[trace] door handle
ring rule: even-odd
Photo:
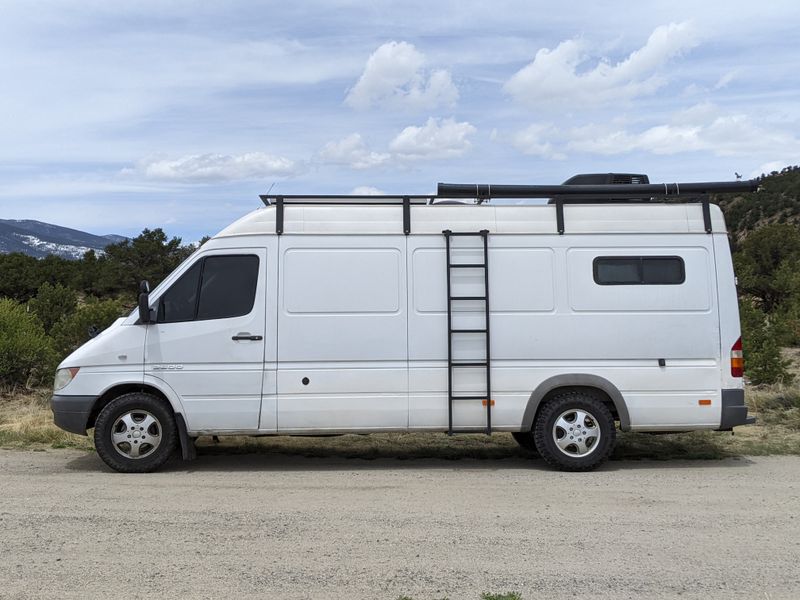
[[[248,333],[241,332],[231,337],[231,339],[235,341],[246,340],[259,341],[263,339],[263,336],[259,335],[252,335]]]

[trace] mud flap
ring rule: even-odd
[[[175,415],[176,417],[176,422],[179,436],[182,458],[183,460],[188,461],[196,459],[196,449],[194,439],[188,435],[186,424],[182,414],[179,413]]]

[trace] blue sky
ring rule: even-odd
[[[800,5],[795,2],[450,2],[148,2],[0,2],[0,218],[33,218],[98,233],[136,234],[144,227],[160,227],[189,241],[214,232],[260,204],[257,195],[266,191],[334,193],[377,190],[389,193],[432,193],[438,181],[497,183],[557,183],[578,172],[647,172],[653,181],[730,180],[736,171],[747,177],[800,162]]]

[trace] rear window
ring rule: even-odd
[[[675,256],[637,256],[633,257],[615,256],[613,257],[596,257],[593,262],[593,275],[595,283],[602,285],[678,285],[685,282],[685,266],[682,258]]]

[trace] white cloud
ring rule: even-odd
[[[361,110],[377,106],[401,107],[416,110],[431,109],[441,105],[448,106],[454,105],[458,98],[458,91],[452,81],[450,73],[445,70],[436,70],[428,74],[424,69],[426,61],[425,56],[410,43],[392,41],[381,45],[368,59],[362,75],[346,96],[345,103],[353,108]]]
[[[359,133],[353,133],[340,140],[328,142],[317,155],[322,163],[337,165],[344,165],[358,170],[404,163],[424,159],[443,159],[459,157],[472,147],[469,138],[477,129],[468,122],[457,122],[453,119],[438,119],[430,117],[423,126],[408,126],[398,133],[391,141],[387,152],[372,151]]]
[[[566,158],[565,154],[557,149],[552,140],[559,136],[558,130],[552,124],[532,124],[529,126],[516,132],[510,136],[510,140],[511,144],[523,153],[529,155],[537,156],[548,159],[562,160]]]
[[[635,153],[659,156],[691,156],[695,152],[707,157],[718,157],[730,164],[730,158],[738,158],[743,166],[765,163],[750,176],[772,171],[797,162],[797,157],[800,153],[800,137],[782,125],[778,126],[759,120],[751,115],[726,111],[710,102],[704,102],[674,113],[663,123],[638,128],[620,119],[605,123],[593,123],[578,127],[559,129],[550,123],[535,123],[514,133],[502,135],[493,133],[492,138],[510,144],[523,153],[553,160],[563,159],[572,154],[577,153],[606,157]]]
[[[633,52],[623,61],[613,64],[601,57],[593,68],[584,68],[590,59],[586,42],[576,39],[563,41],[553,50],[545,48],[538,51],[533,61],[516,73],[506,82],[504,89],[521,103],[533,107],[549,105],[561,108],[565,106],[580,106],[586,103],[594,104],[632,98],[653,93],[667,82],[660,70],[668,61],[698,44],[697,35],[689,22],[658,26],[652,33],[643,47]]]
[[[422,127],[410,126],[402,130],[390,143],[390,150],[402,159],[449,158],[461,156],[472,146],[468,138],[476,132],[476,128],[467,122],[457,122],[453,119],[437,119],[430,117]]]
[[[139,173],[148,179],[181,182],[210,182],[258,179],[269,177],[284,177],[297,174],[302,170],[299,164],[287,158],[259,152],[254,152],[237,155],[209,154],[197,155],[188,155],[177,158],[151,158],[140,161],[135,169],[126,169],[123,174]]]
[[[659,155],[673,155],[687,152],[704,151],[720,157],[739,156],[753,157],[770,156],[776,158],[797,156],[800,152],[800,139],[785,130],[760,123],[744,113],[724,113],[716,106],[710,103],[702,103],[675,114],[669,123],[656,125],[640,131],[632,131],[625,129],[609,129],[603,126],[591,126],[573,129],[569,134],[568,148],[593,154],[612,155],[638,151],[644,151]]]
[[[717,156],[761,156],[768,155],[795,156],[800,153],[800,140],[784,129],[758,123],[746,114],[723,114],[712,104],[702,104],[676,114],[671,123],[657,125],[641,131],[629,131],[624,129],[606,132],[593,131],[589,128],[573,130],[569,136],[573,139],[568,144],[569,149],[598,154],[609,155],[640,151],[650,152],[654,154],[677,154],[687,152],[705,151]]]
[[[365,169],[379,166],[384,164],[391,158],[389,154],[371,151],[366,144],[360,134],[354,133],[338,141],[330,142],[325,145],[320,153],[322,161],[330,164],[350,166],[355,169]]]
[[[728,86],[731,82],[738,78],[739,74],[738,70],[732,70],[724,74],[717,82],[714,87],[715,90],[719,90],[724,88]]]
[[[386,195],[386,192],[382,190],[372,186],[356,186],[349,194],[354,195],[377,196]]]

